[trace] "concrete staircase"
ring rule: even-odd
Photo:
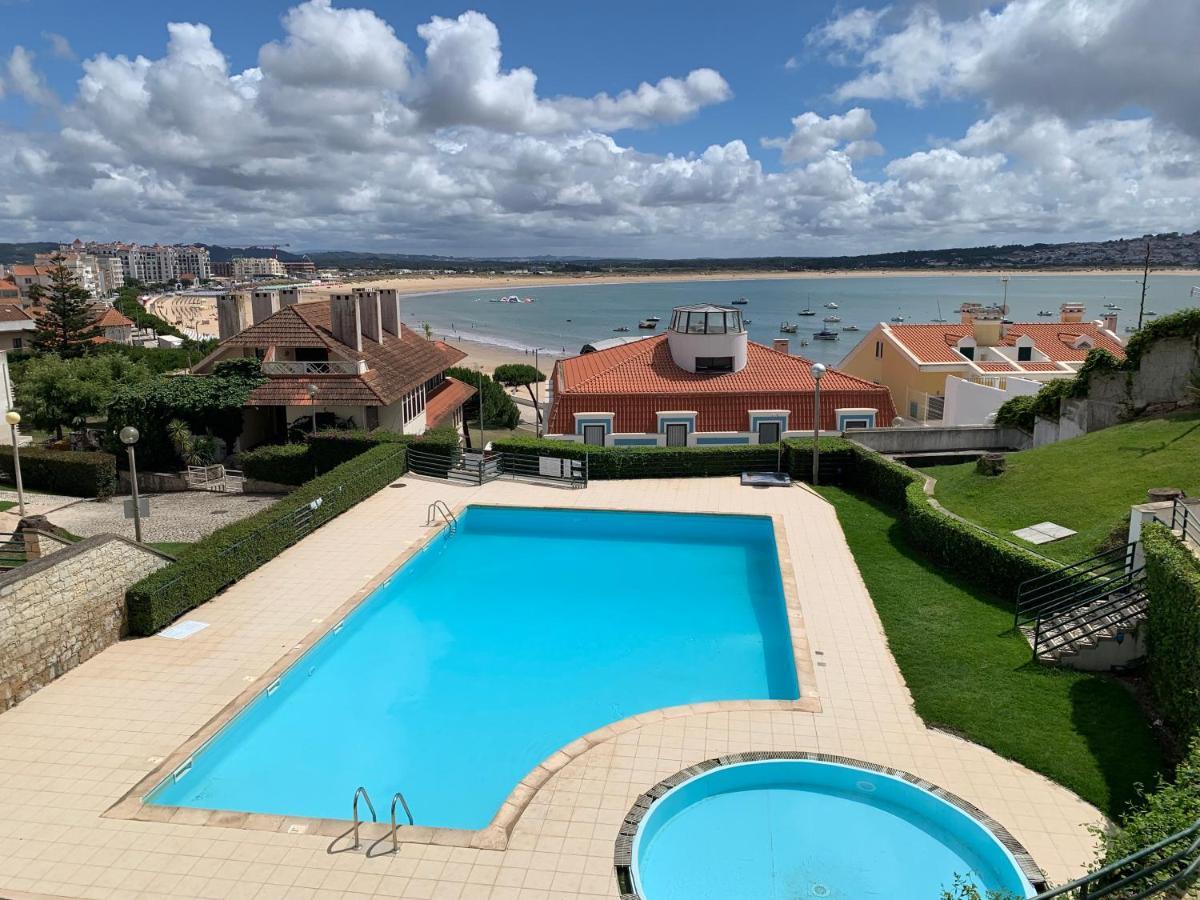
[[[1143,583],[1139,581],[1075,608],[1021,626],[1020,630],[1036,651],[1036,659],[1041,663],[1095,671],[1107,670],[1132,661],[1144,653],[1145,633],[1142,627],[1146,620],[1148,603]]]

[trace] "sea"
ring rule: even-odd
[[[1001,303],[1007,298],[1010,319],[1020,322],[1057,321],[1061,302],[1084,302],[1088,319],[1100,318],[1107,302],[1119,306],[1118,331],[1124,339],[1128,327],[1137,326],[1141,277],[1124,273],[1100,275],[1013,275],[1005,283],[996,275],[881,276],[643,283],[593,283],[483,291],[475,290],[405,296],[402,307],[405,321],[418,330],[427,321],[437,337],[481,341],[522,351],[538,348],[546,356],[575,355],[584,344],[603,339],[652,333],[638,330],[638,320],[654,315],[662,317],[657,332],[667,329],[673,306],[710,302],[723,305],[745,298],[742,308],[751,340],[769,345],[774,338],[789,337],[791,352],[827,364],[838,364],[876,323],[901,316],[909,323],[931,322],[940,317],[956,323],[962,302]],[[1199,305],[1198,276],[1150,274],[1146,297],[1147,321],[1185,307]],[[533,298],[533,303],[494,303],[489,300],[512,294]],[[820,341],[811,337],[824,326],[838,332],[836,341]],[[799,324],[796,334],[781,333],[780,324]],[[817,315],[802,318],[797,312],[810,307]],[[822,319],[835,316],[841,321],[825,324]],[[846,326],[857,326],[859,331],[845,331]]]

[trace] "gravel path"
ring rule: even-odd
[[[150,501],[150,516],[143,519],[143,539],[148,542],[190,542],[198,540],[220,527],[242,519],[276,502],[278,496],[197,491],[145,495]],[[84,537],[107,532],[133,537],[133,521],[124,519],[124,502],[128,495],[115,497],[107,501],[93,501],[42,494],[26,494],[27,515],[45,514],[52,524]],[[16,526],[16,507],[4,514],[10,518],[4,523],[10,528]],[[0,491],[0,500],[16,500],[15,491]]]

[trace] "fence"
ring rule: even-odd
[[[501,477],[566,485],[573,488],[586,486],[588,479],[588,465],[586,457],[582,460],[567,459],[554,456],[507,451],[473,452],[450,446],[445,453],[410,448],[408,452],[409,470],[417,474],[481,485]]]

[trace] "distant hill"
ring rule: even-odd
[[[832,257],[780,256],[745,258],[646,259],[568,256],[466,257],[342,250],[321,250],[302,255],[265,246],[237,247],[206,245],[214,262],[226,262],[236,257],[276,257],[282,261],[299,261],[306,256],[320,267],[351,269],[393,269],[476,271],[525,269],[563,273],[591,271],[635,272],[656,271],[798,271],[897,269],[922,270],[1081,268],[1139,267],[1144,261],[1146,240],[1152,241],[1151,265],[1157,269],[1176,267],[1200,267],[1200,231],[1189,234],[1176,232],[1095,242],[1019,244],[931,250],[909,250],[865,255]],[[31,262],[35,253],[56,249],[57,243],[0,243],[0,264]]]

